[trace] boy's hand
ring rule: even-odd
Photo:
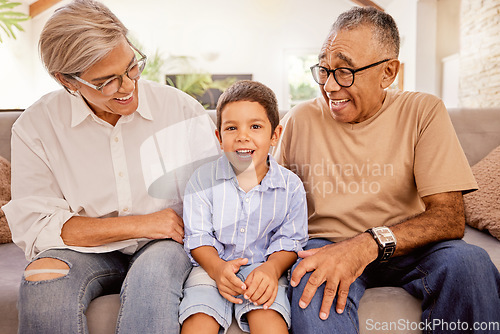
[[[227,261],[221,261],[216,270],[213,274],[213,278],[216,282],[219,291],[222,296],[229,301],[236,304],[240,304],[244,301],[238,298],[233,297],[244,293],[247,287],[236,275],[239,270],[241,266],[248,264],[248,259],[244,258],[235,259],[235,260]]]
[[[273,303],[277,295],[278,289],[278,282],[280,275],[274,266],[268,262],[266,262],[253,270],[248,276],[245,282],[247,289],[244,295],[244,298],[249,300],[255,304],[253,305],[260,305],[264,304],[264,309],[268,309]]]

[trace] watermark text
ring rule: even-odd
[[[405,319],[400,319],[397,321],[388,322],[380,321],[376,321],[372,319],[366,319],[366,329],[369,331],[430,331],[435,332],[450,331],[457,332],[474,330],[472,331],[483,331],[496,332],[500,331],[500,321],[492,322],[475,322],[471,324],[460,320],[454,321],[447,321],[440,319],[427,320],[419,322],[410,321]]]

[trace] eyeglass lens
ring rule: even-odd
[[[120,88],[123,82],[123,75],[121,76],[117,76],[113,78],[103,86],[101,90],[102,94],[109,96],[115,94]],[[143,58],[135,63],[128,69],[124,75],[127,75],[131,80],[135,80],[139,78],[145,67],[146,59]]]
[[[351,86],[353,84],[354,76],[353,72],[349,69],[345,68],[339,68],[333,71],[333,75],[336,81],[340,86],[347,87]],[[315,81],[319,84],[324,85],[327,81],[330,73],[332,72],[323,67],[319,66],[315,66],[311,68],[313,77]]]

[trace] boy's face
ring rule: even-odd
[[[267,158],[270,147],[276,145],[281,133],[282,127],[278,126],[273,132],[265,108],[257,102],[241,101],[228,103],[221,112],[221,127],[220,134],[216,129],[216,134],[222,148],[237,174],[242,172],[253,166],[258,176],[264,176],[268,169]]]

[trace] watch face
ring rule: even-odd
[[[394,241],[394,239],[391,234],[385,233],[381,233],[379,236],[381,243],[386,244]]]
[[[392,232],[389,228],[379,228],[375,230],[375,231],[379,240],[380,244],[384,247],[388,244],[393,243],[395,242],[395,238]]]
[[[368,230],[373,236],[379,246],[379,254],[377,260],[382,262],[386,261],[394,254],[396,246],[396,239],[394,235],[391,230],[387,227],[376,227]]]

